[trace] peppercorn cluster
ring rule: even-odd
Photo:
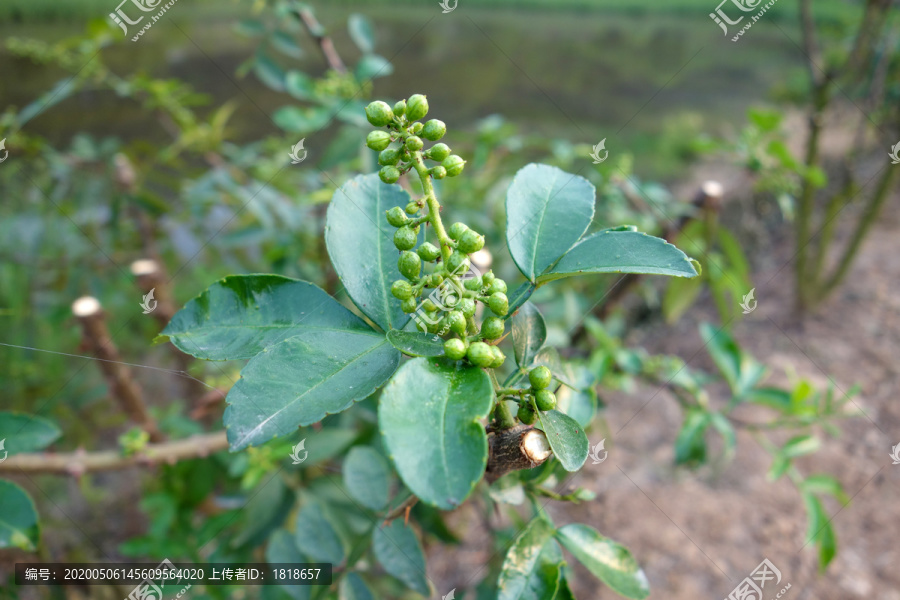
[[[535,410],[546,411],[553,410],[558,403],[555,394],[548,389],[551,383],[552,375],[549,369],[545,366],[537,366],[529,372],[529,381],[531,386],[527,393],[523,394],[517,414],[517,418],[523,423],[529,425],[534,423],[537,416]]]
[[[369,132],[366,145],[379,153],[380,177],[385,183],[394,184],[402,174],[414,169],[422,180],[424,196],[409,203],[405,208],[395,207],[385,212],[388,223],[397,229],[392,240],[399,251],[398,269],[405,279],[394,281],[390,292],[400,301],[403,312],[414,313],[421,308],[425,317],[417,320],[418,329],[448,337],[444,343],[445,355],[454,360],[466,359],[478,367],[497,368],[503,364],[505,356],[496,345],[486,343],[502,338],[509,306],[506,283],[489,271],[481,275],[470,270],[470,255],[484,248],[484,236],[460,221],[444,230],[431,179],[457,176],[463,169],[466,161],[451,153],[447,144],[437,143],[425,151],[423,139],[436,142],[446,134],[446,125],[435,118],[422,125],[420,121],[429,111],[425,95],[416,94],[392,107],[382,101],[371,102],[366,109],[367,120],[374,126],[387,128]],[[433,225],[439,247],[427,241],[417,246],[420,226]],[[485,318],[479,327],[475,321],[478,301],[484,303],[493,314]],[[425,293],[427,289],[438,290],[438,303],[430,297],[435,292]],[[426,167],[425,160],[439,162],[436,166]]]

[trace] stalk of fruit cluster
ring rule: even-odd
[[[432,181],[420,150],[412,153],[414,167],[421,181],[425,195],[425,200],[429,211],[428,220],[432,225],[440,243],[442,255],[445,264],[449,259],[453,249],[452,242],[443,225],[440,215],[440,204],[437,199]]]

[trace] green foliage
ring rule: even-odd
[[[24,490],[12,482],[0,480],[0,503],[3,507],[3,512],[0,516],[0,549],[15,548],[30,552],[35,550],[38,545],[40,532],[37,513],[31,499]]]

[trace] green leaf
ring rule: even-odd
[[[507,215],[507,243],[511,254],[518,268],[532,282],[571,249],[587,230],[594,216],[595,188],[591,183],[582,177],[565,172],[556,167],[540,164],[530,164],[518,171],[507,193],[506,205]]]
[[[297,133],[311,133],[319,130],[325,127],[330,121],[332,117],[331,112],[327,108],[318,106],[306,108],[301,108],[294,106],[286,106],[279,109],[274,113],[272,118],[275,124],[282,129],[288,132]]]
[[[692,465],[701,464],[706,460],[706,445],[704,437],[705,432],[711,423],[710,413],[700,408],[693,408],[686,414],[684,422],[675,442],[675,463]]]
[[[423,501],[446,510],[459,506],[471,492],[484,473],[487,457],[487,437],[479,419],[486,418],[492,407],[494,397],[493,388],[486,372],[479,368],[432,359],[416,358],[404,364],[384,389],[379,404],[379,424],[386,448],[406,486]]]
[[[431,588],[426,573],[425,558],[419,542],[411,528],[405,525],[402,519],[395,519],[389,525],[376,528],[373,537],[373,553],[386,572],[398,579],[411,589],[425,596],[430,596]]]
[[[572,472],[581,468],[589,454],[589,441],[583,429],[579,423],[567,415],[556,410],[549,411],[538,411],[539,427],[546,435],[554,454],[565,470]]]
[[[312,330],[294,336],[265,349],[245,366],[241,373],[241,378],[228,393],[224,421],[232,450],[264,443],[275,437],[288,435],[299,427],[320,421],[328,414],[335,414],[348,408],[356,401],[366,398],[383,384],[396,371],[400,355],[383,336],[374,332]]]
[[[350,572],[339,582],[338,600],[374,600],[374,597],[363,579],[356,572]]]
[[[384,212],[396,206],[405,207],[411,198],[400,186],[384,184],[376,174],[355,177],[337,190],[328,209],[325,234],[329,255],[349,295],[362,312],[383,329],[402,329],[409,318],[400,308],[400,302],[390,294],[390,285],[401,277],[397,266],[398,252],[393,243],[394,228],[387,223]],[[365,249],[365,257],[360,253],[360,249]]]
[[[712,426],[719,432],[723,439],[726,456],[732,456],[735,452],[737,440],[735,431],[729,419],[719,412],[712,412],[710,418]]]
[[[593,574],[620,595],[634,599],[645,599],[650,594],[649,583],[645,574],[629,551],[623,546],[601,535],[595,530],[583,524],[568,524],[557,531],[557,539],[570,552]]]
[[[38,451],[44,449],[60,437],[61,432],[55,423],[44,418],[31,415],[13,412],[0,411],[0,456],[6,457],[5,451],[10,456],[21,453]]]
[[[261,35],[266,32],[266,27],[261,21],[250,19],[245,19],[240,21],[234,26],[234,30],[241,35],[248,37],[253,37]]]
[[[285,73],[283,69],[266,54],[263,52],[257,52],[256,59],[254,66],[254,71],[258,78],[268,87],[276,91],[284,91]]]
[[[355,44],[363,54],[368,54],[374,51],[374,32],[371,23],[364,15],[357,13],[353,13],[348,18],[348,30],[351,38]]]
[[[205,360],[236,360],[252,358],[268,347],[301,333],[353,332],[375,334],[368,325],[322,290],[313,284],[277,275],[235,275],[224,278],[190,301],[174,317],[162,332],[180,351]]]
[[[0,549],[15,548],[29,552],[35,551],[39,542],[40,532],[37,513],[31,499],[23,489],[10,481],[0,480],[0,525]]]
[[[519,309],[531,296],[536,289],[535,284],[530,281],[526,281],[510,294],[508,294],[509,305],[508,314],[502,318],[506,319],[512,318]]]
[[[350,450],[343,464],[343,479],[349,495],[361,505],[376,511],[384,508],[387,504],[389,499],[390,469],[383,457],[374,449],[364,446],[356,446]]]
[[[833,559],[837,551],[837,543],[833,528],[824,507],[819,499],[810,492],[802,492],[804,503],[806,507],[808,520],[807,543],[814,542],[819,550],[819,567],[821,573]]]
[[[354,72],[356,79],[361,82],[371,79],[388,76],[394,73],[394,67],[388,60],[381,56],[376,54],[367,54],[362,57],[355,67]]]
[[[82,82],[74,76],[67,76],[57,82],[54,87],[47,91],[22,109],[17,116],[17,129],[21,129],[27,122],[48,110],[74,94],[79,88]]]
[[[393,329],[387,332],[387,339],[395,348],[408,355],[419,357],[439,357],[444,355],[444,340],[437,335],[419,331],[412,332]]]
[[[309,562],[309,559],[298,551],[293,535],[289,531],[281,529],[277,531],[270,537],[266,550],[266,561],[271,564],[284,563],[291,563],[295,564]],[[293,600],[310,600],[314,587],[286,583],[279,585],[281,589],[288,593]]]
[[[662,239],[635,231],[615,229],[607,229],[585,238],[572,247],[547,274],[539,277],[539,283],[586,273],[634,273],[667,275],[679,277],[696,277],[698,274],[691,260],[678,248]]]
[[[304,52],[291,35],[285,32],[279,31],[275,31],[270,40],[272,46],[285,55],[292,58],[300,58],[303,56]],[[286,85],[286,79],[283,83]]]
[[[831,476],[822,474],[808,476],[802,483],[801,489],[807,492],[821,494],[828,494],[833,496],[845,506],[850,502],[850,498],[846,493],[838,480]]]
[[[782,448],[781,452],[784,457],[790,459],[810,454],[817,451],[821,446],[821,440],[817,437],[813,435],[802,435],[791,438]]]
[[[554,527],[543,518],[539,517],[531,521],[515,539],[504,560],[498,580],[498,591],[497,600],[541,600],[554,597],[558,587],[560,574],[559,561],[554,565],[549,561],[540,561],[543,549],[546,543],[551,541],[555,531]]]
[[[596,414],[597,410],[597,397],[595,391],[591,389],[585,391],[575,390],[567,386],[562,386],[556,393],[558,403],[556,409],[571,417],[584,428],[588,427]]]
[[[285,80],[285,86],[287,93],[296,98],[302,100],[310,100],[314,94],[314,81],[307,75],[300,71],[292,70],[287,73]]]
[[[733,391],[737,389],[737,384],[740,374],[742,355],[741,350],[731,336],[724,328],[718,329],[710,323],[701,323],[700,328],[701,336],[712,359]]]
[[[791,462],[782,455],[777,453],[773,458],[773,462],[767,474],[767,479],[770,481],[775,481],[781,477],[791,466]]]
[[[295,543],[299,551],[314,562],[327,562],[337,565],[343,561],[345,555],[343,546],[334,526],[318,504],[311,501],[303,507],[297,516],[295,530]]]
[[[538,352],[546,341],[547,331],[543,317],[537,308],[529,302],[524,304],[518,312],[511,320],[511,333],[514,349],[516,363],[521,367],[526,367],[532,364]]]

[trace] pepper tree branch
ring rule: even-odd
[[[228,442],[224,431],[213,433],[196,435],[183,439],[148,445],[139,453],[126,457],[116,450],[93,452],[77,451],[70,453],[28,453],[13,455],[0,464],[0,473],[25,473],[32,474],[45,473],[78,476],[88,472],[119,470],[139,466],[146,466],[163,463],[173,464],[179,461],[205,457],[228,448]]]

